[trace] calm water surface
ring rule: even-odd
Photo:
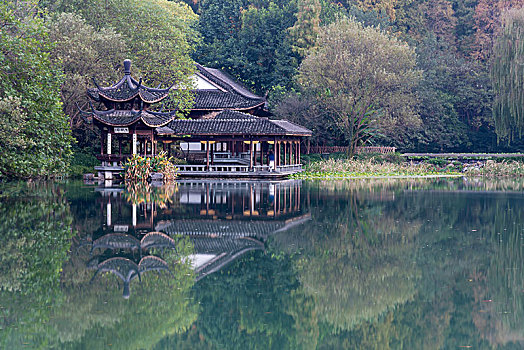
[[[443,179],[379,180],[313,182],[211,182],[181,181],[174,186],[125,188],[116,184],[48,183],[14,183],[0,185],[0,349],[432,349],[524,349],[524,182],[508,180]]]

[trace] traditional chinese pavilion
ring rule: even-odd
[[[207,68],[197,64],[195,73],[192,77],[195,88],[195,100],[187,119],[176,119],[176,111],[164,112],[153,112],[151,106],[164,100],[172,87],[162,89],[148,87],[131,77],[131,61],[124,60],[124,77],[111,87],[101,87],[94,81],[96,87],[88,90],[89,97],[106,109],[102,111],[91,107],[91,111],[81,111],[85,121],[91,122],[101,130],[101,151],[97,157],[103,164],[97,168],[100,177],[112,178],[112,173],[122,171],[122,163],[133,154],[151,156],[162,150],[186,159],[189,164],[179,166],[179,175],[184,176],[213,177],[280,177],[301,171],[300,157],[301,141],[311,135],[311,131],[289,121],[269,119],[265,99],[252,93],[226,74],[217,69]],[[171,146],[176,143],[180,145],[176,150]]]

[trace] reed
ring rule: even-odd
[[[471,166],[466,166],[464,169],[464,174],[470,176],[477,176],[500,177],[520,177],[524,176],[524,163],[517,161],[507,161],[497,162],[493,160],[488,160],[484,163],[482,163]]]
[[[461,174],[453,167],[440,167],[434,164],[424,163],[415,164],[413,163],[404,163],[378,162],[373,158],[364,160],[352,159],[331,159],[314,162],[307,165],[304,172],[294,175],[295,178],[341,178],[364,177],[389,176],[408,176],[447,175],[456,175]]]

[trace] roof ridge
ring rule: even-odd
[[[265,98],[257,95],[252,92],[246,87],[241,83],[233,80],[234,78],[229,76],[228,72],[223,72],[221,69],[215,68],[206,67],[200,64],[196,63],[197,69],[201,72],[209,79],[213,82],[219,85],[227,90],[233,90],[231,91],[227,91],[236,94],[248,99],[253,100],[261,100],[265,101]],[[232,81],[229,82],[218,76],[209,70],[211,69],[215,70],[221,73],[227,79]],[[245,90],[248,94],[243,93],[238,90]],[[232,84],[234,84],[239,85],[237,87]]]

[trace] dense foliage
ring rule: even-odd
[[[415,52],[410,47],[385,33],[372,27],[365,27],[357,22],[345,19],[320,29],[316,47],[302,62],[297,77],[297,81],[304,98],[310,101],[315,112],[315,118],[320,119],[315,124],[331,121],[339,133],[343,135],[352,154],[357,146],[364,143],[378,131],[387,135],[391,138],[402,136],[407,129],[418,125],[418,116],[414,110],[416,98],[412,92],[419,79],[421,73],[415,69]]]
[[[187,85],[194,68],[192,59],[204,65],[225,70],[257,93],[268,97],[270,109],[276,116],[290,119],[314,129],[313,143],[329,145],[362,144],[369,141],[377,144],[397,146],[400,151],[434,152],[439,151],[514,151],[522,149],[522,65],[518,63],[523,0],[237,0],[144,0],[33,0],[21,2],[5,1],[1,3],[0,108],[0,147],[6,152],[0,161],[0,175],[12,177],[50,176],[67,169],[71,150],[70,127],[81,152],[90,153],[99,147],[99,136],[80,121],[74,102],[86,106],[85,88],[91,86],[93,76],[102,84],[110,84],[121,75],[121,62],[125,57],[133,60],[133,73],[150,85],[169,84]],[[333,89],[333,84],[342,84],[366,97],[366,85],[359,85],[363,75],[346,61],[328,58],[321,70],[336,72],[321,89],[305,89],[304,75],[308,68],[337,37],[337,31],[351,32],[347,23],[356,23],[353,32],[361,32],[356,41],[364,46],[371,33],[380,32],[390,42],[377,51],[370,50],[365,62],[377,61],[387,67],[404,63],[421,76],[398,75],[395,92],[377,94],[366,103],[348,102],[356,94]],[[187,111],[194,99],[189,89],[174,90],[165,108]],[[394,55],[383,55],[393,42],[412,53],[401,59]],[[349,116],[348,109],[361,115],[349,125],[333,115]],[[342,54],[354,57],[355,51],[343,45],[335,48]],[[340,74],[340,66],[345,67],[345,74]],[[498,143],[502,138],[512,143]]]
[[[62,110],[59,91],[63,77],[59,68],[51,59],[49,52],[52,48],[48,32],[42,19],[42,14],[34,1],[19,2],[3,1],[0,6],[0,147],[2,154],[0,161],[0,177],[32,177],[51,176],[66,172],[71,154],[71,131]]]
[[[52,55],[55,60],[60,63],[65,74],[65,80],[61,89],[65,112],[69,118],[76,137],[82,148],[99,145],[99,138],[80,120],[76,102],[86,108],[88,100],[85,89],[93,86],[93,77],[102,86],[110,85],[122,76],[122,64],[124,57],[133,61],[132,74],[136,77],[141,77],[146,85],[167,87],[172,84],[184,87],[191,83],[189,78],[194,68],[190,55],[199,37],[195,28],[197,17],[186,5],[165,0],[138,1],[134,0],[113,0],[109,1],[93,0],[88,1],[66,0],[48,0],[43,2],[49,13],[47,24],[51,32],[51,39],[56,42]],[[192,105],[193,95],[188,89],[173,90],[165,104],[166,109],[176,109],[184,113]]]
[[[506,138],[510,141],[515,138],[521,138],[524,132],[524,66],[523,62],[524,48],[524,8],[511,10],[503,14],[503,26],[494,48],[493,58],[492,77],[494,85],[495,95],[493,114],[498,135],[502,138]]]
[[[135,154],[130,158],[127,161],[124,165],[125,169],[125,179],[130,182],[143,183],[151,181],[151,176],[155,173],[161,173],[163,182],[172,182],[177,176],[177,169],[172,162],[174,157],[168,157],[166,151],[161,151],[159,154],[153,157],[142,157]]]
[[[312,127],[315,132],[312,141],[319,144],[343,144],[348,142],[338,128],[320,111],[313,109],[308,99],[299,94],[293,80],[302,62],[318,43],[319,30],[343,18],[351,17],[365,26],[377,27],[408,43],[417,53],[416,69],[422,71],[422,79],[416,87],[418,102],[413,107],[423,123],[403,134],[383,135],[375,134],[374,143],[395,145],[400,149],[424,152],[447,151],[482,151],[517,150],[522,147],[522,140],[514,139],[511,147],[498,143],[492,116],[493,94],[489,71],[493,49],[493,44],[500,32],[504,10],[524,6],[523,0],[412,0],[407,1],[387,0],[376,1],[358,0],[335,1],[327,0],[277,0],[269,1],[241,0],[222,2],[211,0],[186,0],[200,16],[200,30],[203,40],[194,58],[202,64],[225,69],[261,94],[269,93],[272,111],[277,115]],[[271,10],[275,18],[273,22],[259,21],[246,23],[247,14],[261,14]],[[295,16],[296,20],[275,23],[280,13]],[[247,43],[242,35],[248,31],[258,39]],[[268,56],[246,54],[255,50]],[[282,57],[279,53],[292,51],[293,55]]]

